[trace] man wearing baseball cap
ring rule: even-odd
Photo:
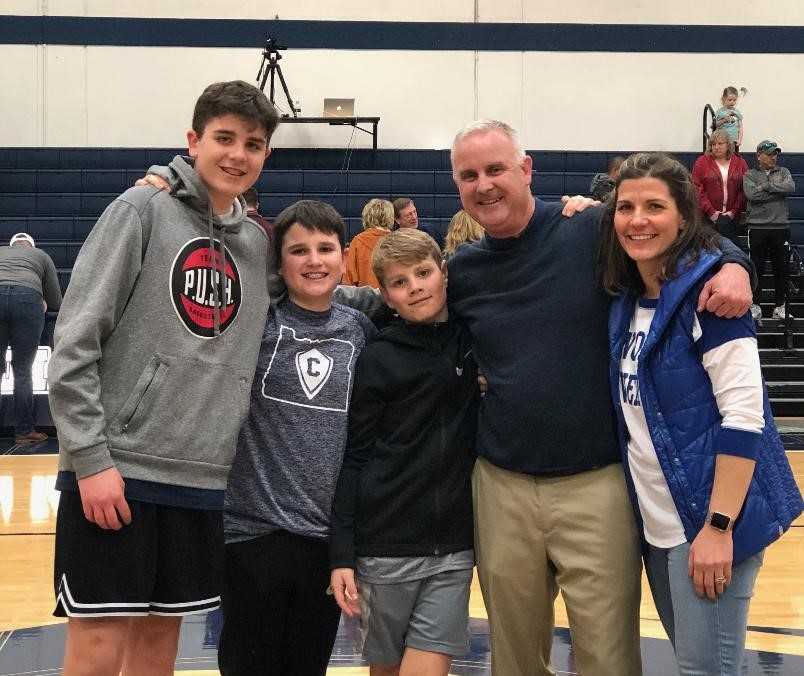
[[[774,275],[774,309],[772,315],[773,319],[783,319],[787,317],[784,303],[787,280],[787,244],[790,236],[786,195],[793,193],[796,188],[789,169],[777,165],[781,149],[775,141],[764,140],[757,145],[757,167],[748,171],[743,178],[744,193],[748,203],[746,214],[750,255],[758,273],[761,274],[766,256],[770,252]],[[751,308],[752,314],[757,321],[762,318],[762,310],[758,303],[754,303]]]
[[[44,325],[46,308],[59,309],[62,299],[55,266],[48,254],[35,247],[35,240],[27,233],[21,232],[13,235],[8,246],[0,246],[0,372],[5,372],[6,364],[5,355],[7,347],[11,346],[11,362],[14,378],[14,403],[15,439],[18,444],[36,443],[47,439],[47,435],[34,429],[33,416],[32,367]]]

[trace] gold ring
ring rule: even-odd
[[[719,578],[715,578],[715,582],[721,584],[725,584],[726,580],[726,578],[724,577],[717,577]]]

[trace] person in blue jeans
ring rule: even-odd
[[[33,238],[28,233],[17,233],[12,237],[9,246],[0,247],[0,374],[5,372],[5,355],[7,348],[11,347],[11,361],[14,378],[15,443],[35,443],[47,440],[47,435],[34,429],[33,418],[32,366],[38,349],[48,307],[54,310],[60,306],[62,298],[54,263],[46,253],[36,248]]]
[[[621,451],[629,490],[643,537],[645,565],[656,608],[675,650],[680,675],[740,675],[750,599],[766,547],[781,536],[802,511],[802,500],[776,429],[761,374],[754,323],[749,312],[730,320],[696,309],[699,290],[710,279],[722,255],[716,248],[716,234],[702,222],[691,177],[679,162],[663,154],[643,153],[630,156],[622,166],[611,205],[603,221],[601,258],[604,287],[615,296],[609,318],[610,380],[619,426]]]

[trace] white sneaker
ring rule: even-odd
[[[787,314],[785,311],[785,305],[775,306],[772,316],[775,319],[785,319],[789,317],[790,319],[794,319],[792,313]]]
[[[759,304],[752,304],[750,310],[752,318],[756,321],[760,321],[762,318],[762,310]]]

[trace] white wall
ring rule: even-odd
[[[717,104],[720,91],[727,84],[747,87],[750,93],[739,105],[745,116],[746,146],[772,136],[787,150],[804,151],[804,125],[800,124],[800,111],[804,110],[804,88],[800,86],[804,55],[760,55],[532,52],[289,50],[281,63],[293,97],[300,102],[303,115],[320,115],[323,97],[356,97],[358,114],[380,116],[379,146],[406,148],[448,147],[456,130],[475,117],[502,117],[521,129],[527,147],[547,149],[667,150],[699,150],[703,103]],[[0,146],[181,146],[197,94],[211,81],[238,78],[253,82],[260,62],[260,47],[237,49],[155,48],[0,45]],[[423,21],[474,21],[475,0],[385,1],[361,0],[250,2],[233,3],[211,0],[189,3],[165,3],[161,0],[118,2],[99,0],[4,0],[0,14],[219,17],[223,18],[352,19]],[[764,7],[752,0],[737,0],[728,4],[690,0],[662,3],[651,0],[566,0],[476,0],[480,21],[727,24],[739,17],[744,25],[804,25],[804,1],[776,0]],[[370,137],[347,127],[288,125],[277,133],[275,145],[309,147],[370,147]],[[276,102],[285,105],[280,91]]]
[[[2,0],[0,14],[139,17],[295,19],[409,21],[474,21],[476,4],[478,20],[483,22],[584,23],[704,25],[802,25],[804,21],[804,3],[799,0],[769,0],[765,2],[754,0],[674,0],[670,2],[655,0],[496,0],[240,0],[199,0],[172,2],[161,0]]]

